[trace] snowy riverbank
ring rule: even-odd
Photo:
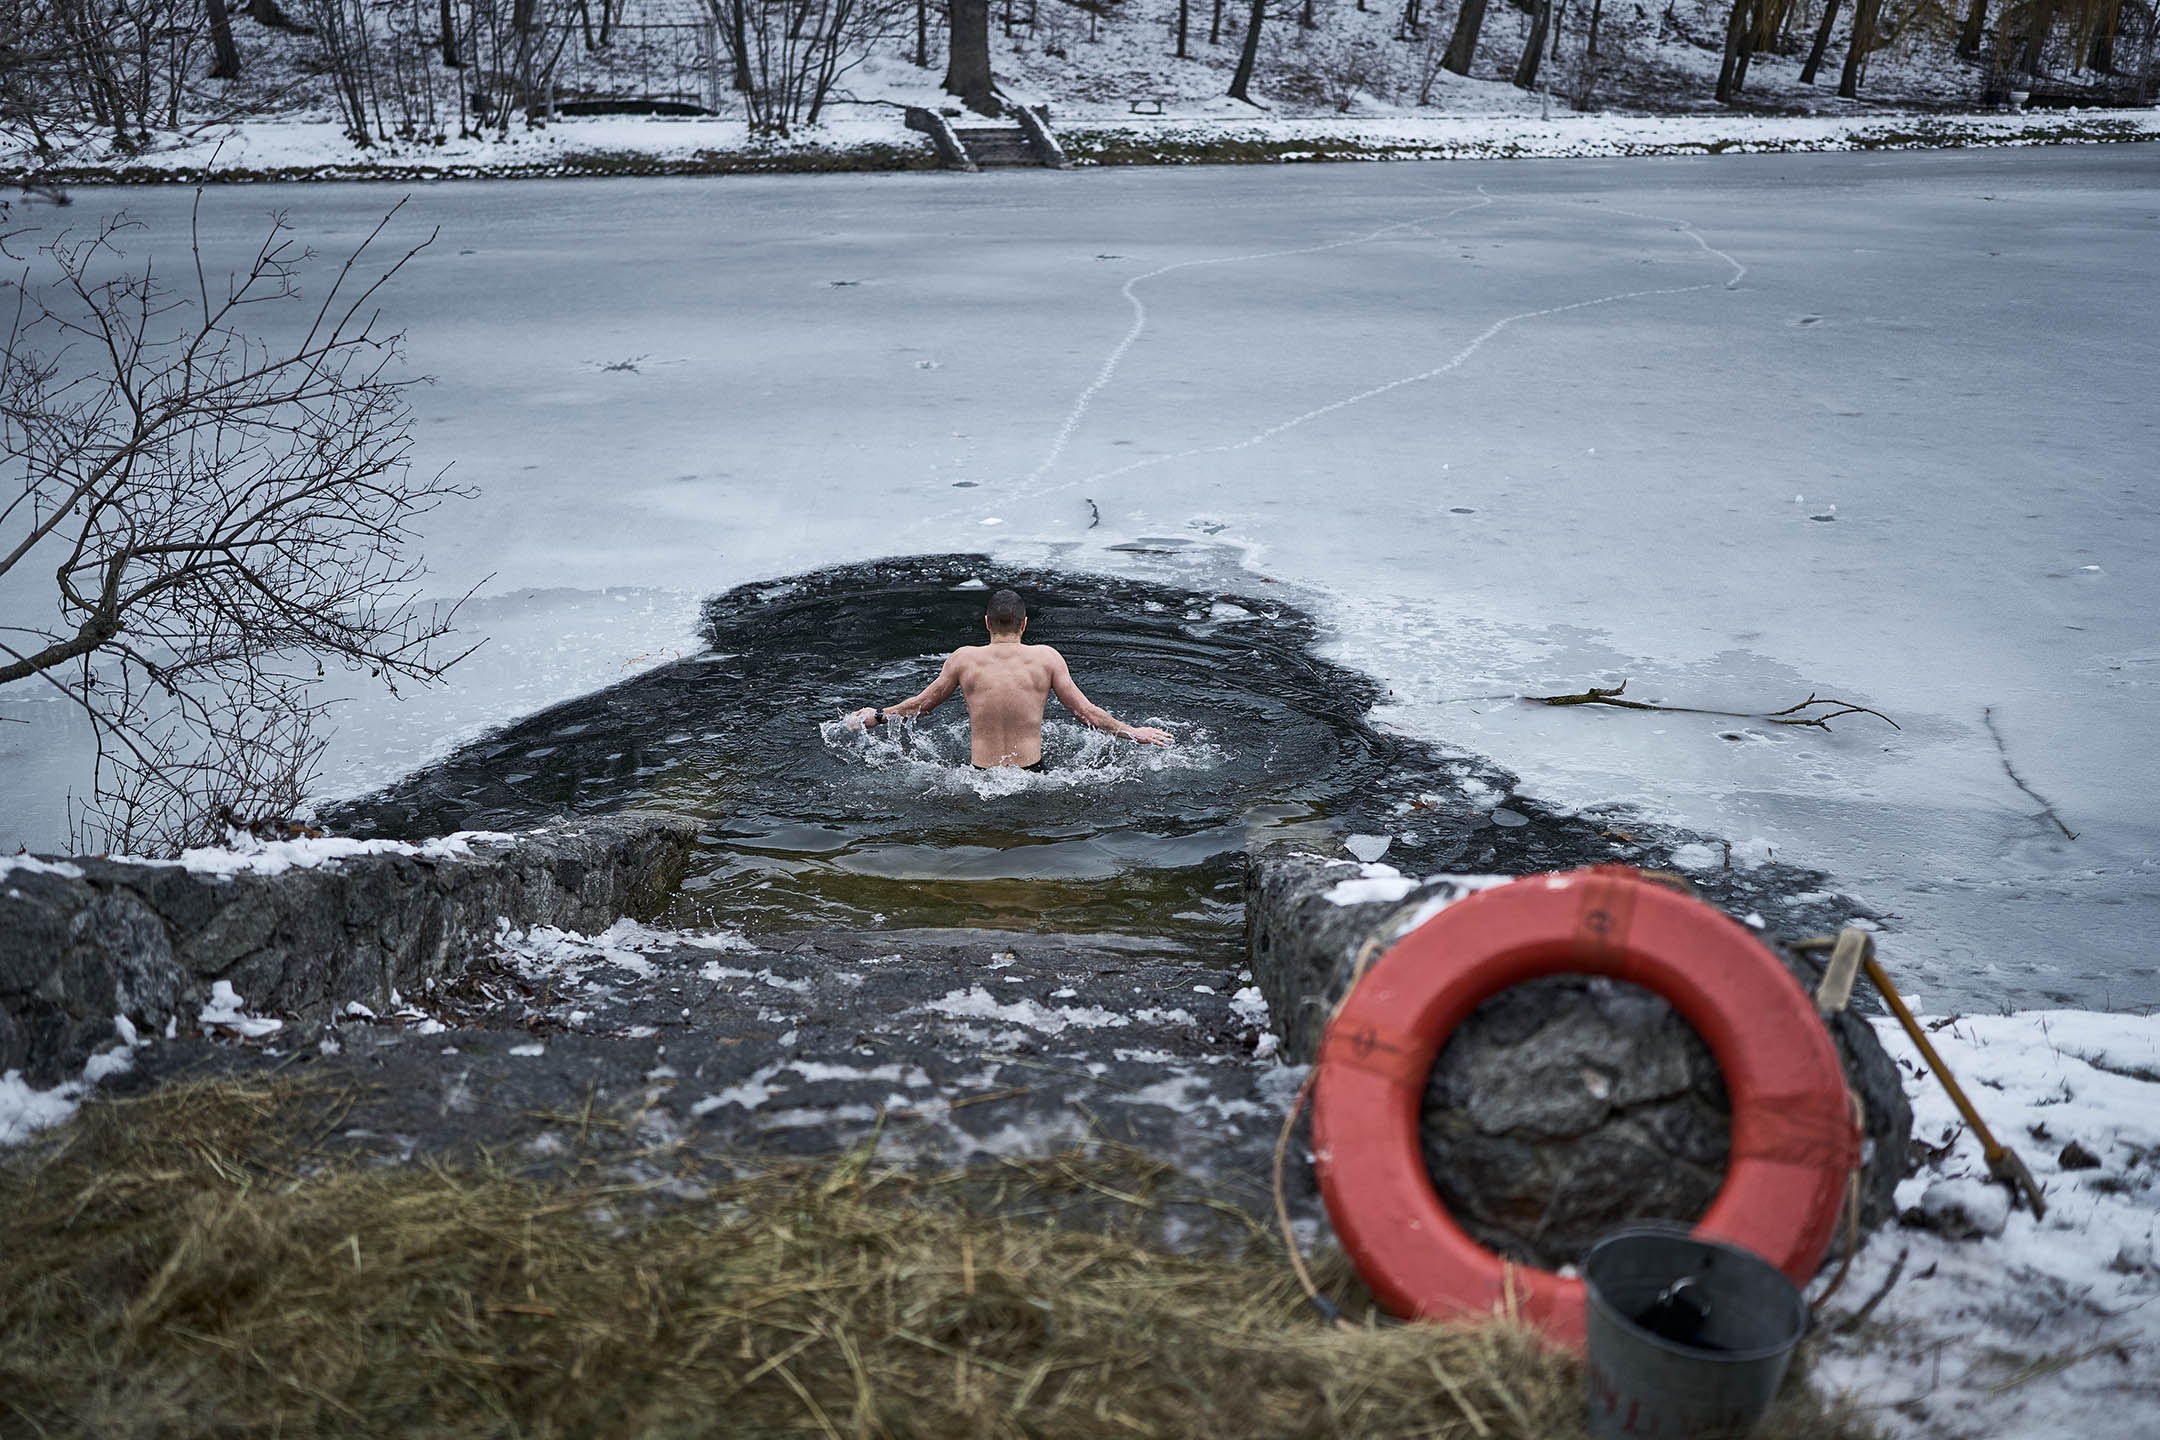
[[[1838,1294],[1825,1308],[1812,1350],[1814,1383],[1827,1395],[1845,1394],[1893,1435],[1921,1440],[2012,1437],[2016,1440],[2127,1440],[2147,1432],[2154,1358],[2160,1349],[2160,1267],[2154,1261],[2160,1199],[2160,1017],[2062,1010],[1928,1020],[1934,1042],[1975,1097],[1992,1129],[2024,1156],[2047,1194],[2047,1217],[2005,1210],[2003,1189],[1988,1185],[1979,1151],[1893,1021],[1878,1020],[1880,1036],[1904,1070],[1927,1160],[1898,1193],[1909,1214],[1930,1213],[1941,1228],[1894,1224],[1870,1238]],[[12,1072],[0,1081],[0,1144],[15,1144],[69,1117],[102,1078],[126,1072],[151,1039],[129,1036],[133,1044],[93,1060],[89,1074],[57,1090],[33,1092]],[[1013,1039],[1062,1052],[1096,1033],[1123,1044],[1137,1020],[1099,1009],[1078,1025],[1067,1018],[1081,1012],[1010,1005],[996,1014],[1018,1028]],[[746,945],[619,926],[607,936],[563,950],[636,973],[669,944]],[[1227,1055],[1220,1064],[1255,1068],[1249,1089],[1279,1113],[1302,1073],[1264,1058],[1239,1063]],[[1204,1109],[1208,1092],[1158,1086],[1154,1106]],[[806,1103],[770,1085],[758,1095],[776,1107]],[[788,1111],[773,1123],[801,1124],[806,1111]],[[1273,1117],[1254,1117],[1255,1133],[1272,1133]],[[572,1002],[599,1003],[571,986]],[[205,1012],[204,1026],[234,1021]]]
[[[1060,141],[1079,166],[1344,160],[1561,158],[1889,150],[2109,143],[2160,138],[2160,110],[1961,114],[1889,111],[1838,115],[1762,115],[1727,111],[1685,114],[1541,113],[1291,117],[1262,115],[1238,105],[1234,114],[1060,115]],[[449,179],[936,169],[936,157],[925,137],[907,131],[897,106],[836,106],[843,115],[786,142],[755,141],[743,120],[723,118],[600,117],[558,120],[506,136],[355,147],[334,121],[257,119],[166,137],[140,153],[88,155],[35,171],[43,183]],[[0,171],[0,179],[18,183],[31,173],[18,167]],[[21,153],[1,136],[0,153]]]

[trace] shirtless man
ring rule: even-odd
[[[965,697],[970,719],[972,762],[979,769],[1010,767],[1042,770],[1042,719],[1048,696],[1054,693],[1066,709],[1085,724],[1148,745],[1169,746],[1174,737],[1159,728],[1127,726],[1087,699],[1073,680],[1063,657],[1051,646],[1025,644],[1026,612],[1020,596],[1011,590],[999,590],[991,598],[985,620],[989,643],[959,648],[949,656],[935,680],[918,694],[888,708],[866,707],[845,717],[851,728],[869,728],[893,718],[927,714],[959,690]]]

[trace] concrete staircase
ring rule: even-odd
[[[1050,126],[1048,107],[1040,105],[1025,107],[1007,101],[1006,115],[1015,123],[956,127],[946,117],[958,115],[957,107],[944,111],[911,106],[906,109],[906,127],[929,136],[946,168],[972,172],[984,168],[1040,167],[1062,169],[1070,163]]]
[[[954,128],[954,133],[969,157],[979,168],[1040,167],[1043,163],[1018,125],[979,125]]]

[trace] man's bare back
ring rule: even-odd
[[[927,714],[958,691],[965,697],[970,719],[972,761],[977,768],[1038,767],[1042,758],[1042,721],[1048,697],[1053,694],[1081,723],[1146,744],[1168,746],[1173,737],[1158,728],[1128,726],[1086,698],[1073,679],[1065,660],[1054,647],[1024,643],[1025,618],[1017,594],[1002,590],[991,600],[989,643],[955,649],[930,685],[913,697],[882,710],[869,706],[848,716],[851,726],[870,726],[889,718]]]

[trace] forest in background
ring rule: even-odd
[[[1630,0],[854,0],[8,0],[0,6],[0,120],[16,162],[96,151],[126,156],[169,134],[250,116],[334,116],[357,147],[500,135],[559,116],[611,112],[737,116],[765,135],[790,135],[831,115],[834,104],[886,103],[943,87],[978,109],[997,109],[992,84],[1058,105],[1185,107],[1228,96],[1281,115],[1476,105],[1454,79],[1509,83],[1574,108],[1695,109],[1717,104],[1785,112],[1872,101],[1964,110],[2010,103],[2151,104],[2156,91],[2152,0],[1670,0],[1662,9]]]

